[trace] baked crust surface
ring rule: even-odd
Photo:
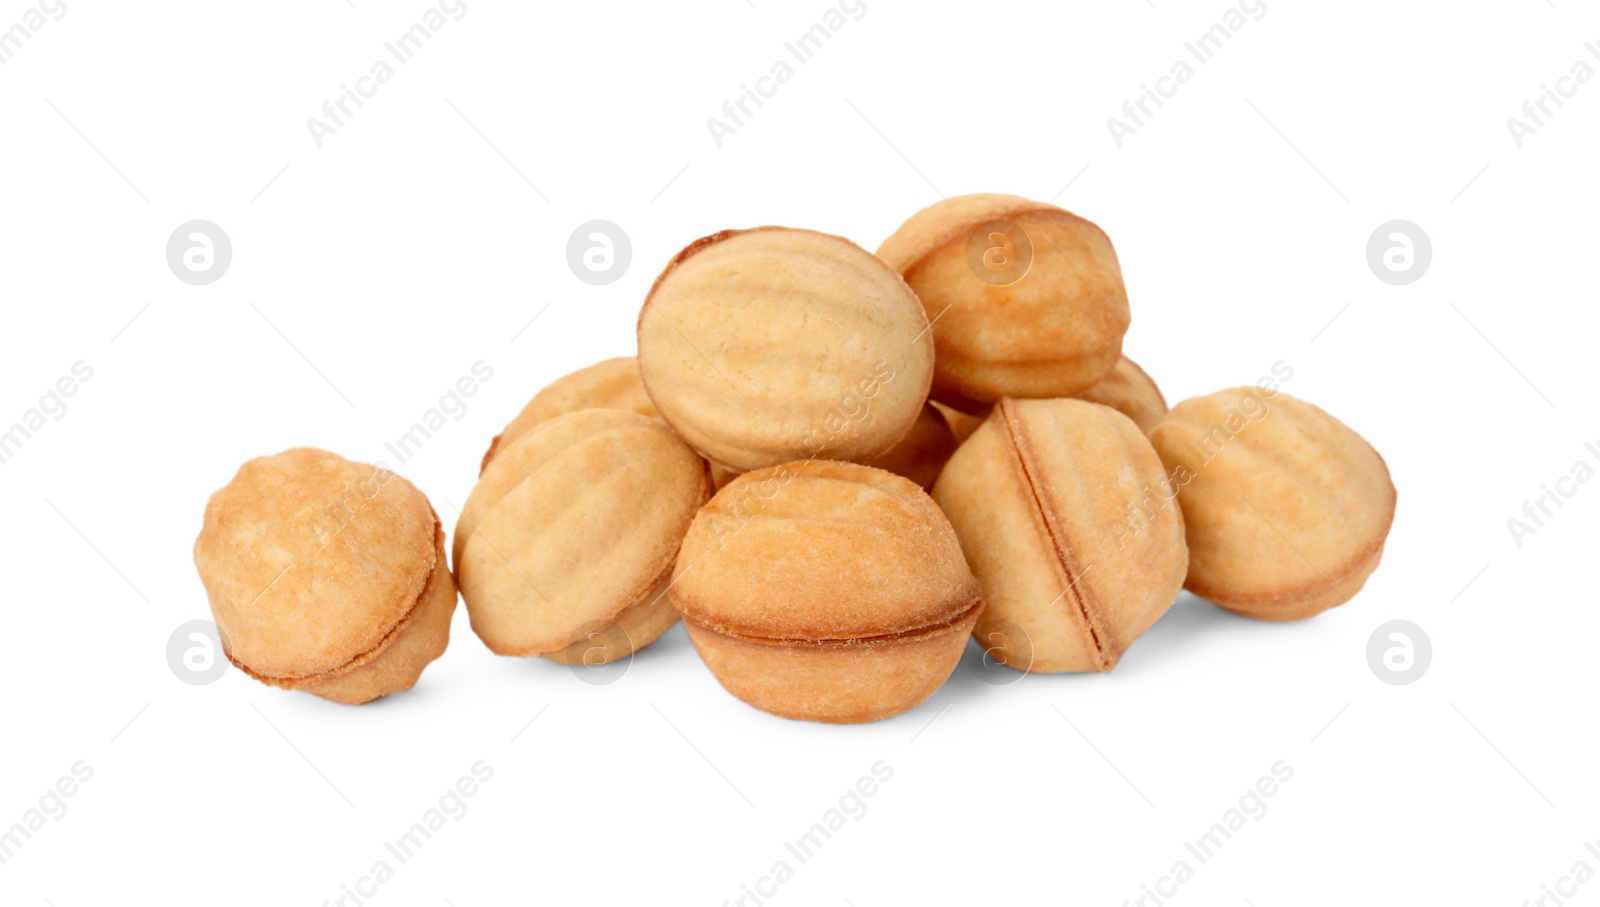
[[[974,633],[997,660],[1022,670],[1042,672],[1111,670],[1131,642],[1165,613],[1181,587],[1187,567],[1183,517],[1177,505],[1160,491],[1164,476],[1160,460],[1132,420],[1109,407],[1078,400],[1004,400],[944,468],[933,495],[950,518],[989,603]]]
[[[1191,562],[1186,588],[1224,608],[1265,620],[1303,619],[1346,601],[1357,593],[1379,562],[1395,513],[1397,494],[1384,460],[1364,438],[1316,406],[1285,394],[1252,387],[1237,387],[1177,403],[1150,436],[1169,471],[1181,470],[1191,476],[1178,495],[1189,527]]]
[[[306,447],[247,461],[228,484],[210,497],[194,552],[196,566],[208,595],[216,624],[228,641],[230,657],[257,677],[294,680],[332,672],[379,648],[412,611],[440,560],[435,543],[437,519],[426,498],[405,479],[377,467],[354,463],[329,452]]]
[[[685,538],[671,595],[681,612],[703,627],[751,638],[812,641],[859,639],[905,633],[943,624],[968,611],[981,597],[953,532],[930,497],[910,481],[880,469],[816,459],[746,473],[723,488],[699,513]]]
[[[924,403],[933,375],[933,342],[924,308],[899,274],[849,240],[808,230],[766,227],[712,234],[680,251],[656,280],[642,308],[638,325],[639,363],[645,387],[660,414],[695,449],[711,461],[737,472],[818,456],[865,462],[885,453],[907,433]]]
[[[661,421],[621,410],[595,409],[565,414],[547,422],[509,444],[491,461],[463,507],[454,538],[453,559],[474,630],[493,651],[506,655],[545,655],[562,651],[636,606],[653,604],[670,616],[670,604],[658,594],[661,580],[670,570],[689,522],[711,491],[706,464]],[[641,620],[633,629],[659,626],[657,621]],[[632,639],[634,649],[655,639]]]
[[[524,408],[491,443],[483,458],[480,474],[500,449],[543,423],[566,413],[595,408],[619,409],[658,419],[659,415],[644,389],[635,357],[621,357],[602,361],[559,378],[537,393]]]
[[[911,481],[878,468],[812,459],[746,473],[726,486],[701,510],[686,536],[669,595],[682,614],[695,647],[724,688],[749,704],[784,717],[838,723],[878,720],[914,707],[934,691],[952,672],[985,605],[948,522],[927,495]]]
[[[1131,317],[1119,263],[1109,238],[1098,226],[1059,207],[1009,195],[968,195],[942,201],[917,212],[880,246],[878,256],[904,275],[932,318],[937,364],[931,396],[959,410],[977,414],[1003,396],[1046,398],[1071,396],[1096,384],[1116,363]],[[998,220],[1009,222],[1026,233],[1031,250],[1027,272],[1013,283],[998,286],[980,279],[969,259],[969,241],[976,227]]]
[[[259,675],[229,655],[233,665],[261,682],[288,689],[300,690],[343,704],[360,704],[413,687],[427,665],[442,655],[448,645],[451,620],[458,598],[453,579],[446,566],[443,531],[436,529],[435,549],[437,561],[417,604],[400,623],[379,645],[333,671],[296,679],[283,679]]]
[[[954,432],[944,417],[930,404],[925,404],[906,436],[886,453],[865,464],[897,474],[910,480],[925,490],[931,489],[937,475],[958,445]]]
[[[1078,399],[1112,407],[1132,419],[1147,436],[1167,413],[1167,404],[1156,384],[1144,370],[1124,355],[1117,360],[1115,367],[1093,386],[1074,395]]]

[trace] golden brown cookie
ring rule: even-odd
[[[924,492],[908,480],[879,469],[841,462],[817,460],[789,463],[744,474],[717,493],[694,520],[685,539],[669,595],[682,614],[694,645],[722,686],[750,705],[784,717],[832,723],[870,722],[904,712],[927,698],[952,673],[984,604],[948,521]]]
[[[638,321],[639,364],[646,389],[663,418],[695,449],[711,461],[737,472],[814,457],[866,462],[885,453],[907,433],[924,403],[933,374],[933,345],[923,308],[900,275],[848,240],[807,230],[764,227],[740,231],[724,231],[696,241],[675,256],[651,288]]]
[[[635,357],[622,357],[602,361],[559,378],[537,393],[524,408],[491,443],[482,460],[480,475],[500,448],[548,420],[570,412],[598,408],[626,410],[654,418],[660,418],[644,389]]]
[[[338,703],[357,704],[412,687],[425,667],[445,650],[457,594],[444,556],[442,527],[427,499],[409,482],[380,467],[354,463],[326,451],[302,447],[245,462],[230,483],[210,497],[193,555],[227,656],[234,665],[265,684],[306,691]]]
[[[1395,511],[1396,493],[1384,460],[1361,436],[1317,407],[1283,393],[1255,387],[1239,387],[1179,402],[1150,435],[1171,476],[1187,523],[1191,558],[1186,588],[1228,610],[1264,620],[1301,620],[1347,601],[1358,592],[1379,563]]]
[[[1122,339],[1130,323],[1128,301],[1116,253],[1105,233],[1094,224],[1060,208],[1015,196],[980,194],[950,198],[917,212],[881,245],[877,254],[904,277],[921,299],[932,322],[937,355],[932,398],[966,412],[978,413],[1003,396],[1034,398],[1068,397],[1089,388],[1106,374],[1120,354]]]
[[[716,464],[709,464],[710,475],[714,491],[719,490],[741,474]]]
[[[1182,586],[1187,566],[1183,517],[1165,486],[1162,464],[1146,438],[1129,418],[1108,407],[1072,399],[1004,400],[944,467],[932,494],[949,517],[988,603],[974,635],[998,662],[1032,672],[1110,671],[1130,644],[1166,611]]]
[[[926,490],[931,488],[944,464],[954,452],[958,445],[954,433],[945,419],[932,405],[926,403],[906,436],[885,454],[871,460],[864,464],[886,470],[909,479]]]
[[[959,445],[967,440],[985,420],[988,414],[986,410],[981,416],[966,413],[939,402],[930,400],[930,405],[934,407],[945,419]]]
[[[565,663],[597,664],[622,658],[654,641],[678,619],[664,594],[684,531],[711,491],[706,464],[661,421],[621,410],[591,409],[558,416],[505,445],[487,466],[463,508],[454,539],[455,573],[476,634],[496,653],[516,656],[539,655]]]
[[[1093,386],[1074,395],[1078,399],[1109,406],[1128,416],[1148,435],[1167,412],[1167,404],[1155,382],[1132,360],[1123,355],[1117,361],[1114,369]]]

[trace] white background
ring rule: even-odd
[[[1519,549],[1505,523],[1600,440],[1594,395],[1598,79],[1517,149],[1504,122],[1600,41],[1600,16],[1576,2],[1292,4],[1273,1],[1119,150],[1104,123],[1228,8],[1218,3],[869,3],[719,150],[704,123],[824,14],[825,3],[495,4],[474,0],[319,150],[304,125],[425,10],[423,2],[69,3],[0,69],[1,424],[9,425],[79,359],[94,369],[69,406],[0,468],[6,627],[0,634],[0,827],[16,821],[79,759],[95,774],[0,870],[4,904],[320,904],[338,897],[478,759],[494,777],[368,904],[476,906],[509,903],[724,904],[787,858],[796,872],[767,904],[1125,903],[1186,857],[1196,869],[1178,904],[1524,903],[1570,870],[1600,833],[1595,768],[1594,561],[1600,484],[1589,483]],[[840,232],[871,249],[917,208],[975,190],[1055,199],[1104,226],[1119,250],[1135,315],[1126,346],[1172,400],[1253,381],[1281,359],[1295,369],[1284,390],[1322,406],[1364,434],[1390,463],[1400,506],[1383,565],[1353,603],[1297,625],[1252,623],[1185,595],[1108,676],[1029,676],[1009,687],[983,683],[967,664],[922,708],[873,726],[829,727],[774,719],[726,695],[676,628],[611,685],[588,685],[555,663],[493,657],[457,611],[451,647],[411,692],[356,709],[264,687],[233,671],[208,687],[180,683],[164,658],[173,628],[209,613],[190,556],[205,500],[247,458],[307,443],[370,462],[480,359],[495,370],[469,408],[399,469],[452,525],[489,439],[547,381],[604,357],[633,353],[636,309],[661,264],[689,240],[720,228],[775,223]],[[180,283],[163,258],[168,234],[195,217],[221,224],[235,247],[230,270],[209,287]],[[1380,283],[1364,259],[1369,233],[1394,217],[1417,222],[1433,240],[1431,269],[1409,287]],[[1410,687],[1380,683],[1364,656],[1373,629],[1396,617],[1417,622],[1433,640],[1432,668]],[[569,233],[600,217],[631,235],[634,262],[621,280],[600,288],[578,281],[564,261]],[[1212,861],[1199,866],[1184,850],[1280,759],[1295,775]],[[784,850],[881,759],[894,771],[867,807],[803,866]],[[0,29],[22,20],[27,4],[4,0]],[[1598,879],[1570,903],[1600,903]]]

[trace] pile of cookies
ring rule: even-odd
[[[456,526],[447,569],[442,528],[423,494],[385,469],[302,448],[251,461],[209,503],[194,555],[229,660],[260,681],[354,704],[408,688],[445,647],[458,587],[475,633],[495,653],[593,665],[628,657],[682,619],[700,657],[729,693],[775,715],[824,722],[868,722],[912,709],[948,679],[972,636],[994,661],[1025,672],[1108,671],[1186,588],[1226,609],[1261,620],[1300,620],[1349,600],[1379,564],[1397,498],[1383,459],[1357,433],[1316,407],[1288,396],[1271,379],[1167,406],[1153,380],[1121,352],[1131,313],[1116,253],[1101,228],[1058,207],[1000,194],[944,200],[912,216],[873,254],[835,235],[778,227],[725,231],[694,241],[669,262],[645,298],[637,326],[638,357],[605,361],[559,379],[537,395],[491,444]]]

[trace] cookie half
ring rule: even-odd
[[[425,667],[445,650],[457,593],[443,551],[444,533],[426,497],[406,480],[380,467],[355,463],[323,450],[299,448],[246,462],[231,481],[209,499],[193,556],[228,658],[236,666],[262,682],[353,705],[412,687]]]

